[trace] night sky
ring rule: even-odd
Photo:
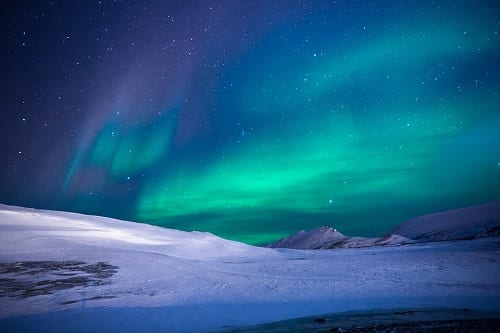
[[[0,199],[1,203],[102,215],[186,230],[209,231],[220,236],[255,244],[268,242],[300,230],[328,224],[349,235],[370,236],[381,235],[397,224],[420,214],[500,200],[500,4],[496,1],[145,1],[39,1],[8,1],[1,10],[0,87]]]

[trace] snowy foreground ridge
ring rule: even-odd
[[[36,210],[0,205],[0,331],[112,331],[129,332],[144,331],[187,332],[228,331],[232,328],[306,316],[355,310],[408,308],[421,309],[437,307],[500,311],[500,262],[499,239],[495,237],[464,241],[420,243],[401,246],[324,250],[318,251],[260,248],[222,239],[208,233],[186,232],[105,218],[68,213]]]

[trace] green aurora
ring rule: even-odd
[[[498,52],[498,35],[485,22],[469,35],[447,27],[418,26],[403,34],[389,34],[364,45],[354,47],[341,58],[335,46],[317,61],[318,54],[311,54],[309,61],[293,65],[293,58],[288,61],[278,58],[268,64],[245,69],[249,74],[239,85],[242,90],[229,97],[242,118],[269,117],[275,123],[254,136],[243,136],[235,143],[223,149],[220,158],[201,170],[186,168],[145,186],[137,204],[137,219],[175,227],[210,230],[220,235],[252,243],[264,243],[316,224],[332,224],[344,232],[370,235],[385,232],[396,223],[412,216],[455,204],[478,203],[500,197],[499,166],[500,128],[498,82],[490,82],[488,86],[477,87],[469,82],[461,87],[456,84],[459,71],[473,62],[481,62],[484,52]],[[250,90],[249,86],[262,87],[262,91]]]
[[[23,20],[4,18],[17,33],[5,51],[5,96],[13,96],[2,101],[4,127],[0,197],[2,203],[95,214],[186,230],[208,231],[222,237],[254,244],[265,244],[301,230],[328,224],[352,236],[380,236],[407,219],[424,214],[500,200],[500,10],[497,1],[384,1],[376,2],[308,0],[304,1],[260,1],[186,2],[153,1],[144,9],[120,2],[102,2],[96,15],[97,6],[60,2],[58,11],[50,11],[39,21],[18,13]],[[32,24],[37,34],[27,28]]]

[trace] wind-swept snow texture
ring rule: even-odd
[[[390,232],[414,239],[423,241],[465,239],[471,239],[475,238],[500,235],[500,201],[480,205],[451,210],[420,216],[409,220],[399,225]]]
[[[374,309],[443,307],[485,310],[500,310],[500,256],[498,238],[489,238],[467,241],[414,244],[396,247],[382,247],[312,251],[260,248],[222,239],[208,233],[184,232],[100,217],[0,206],[0,331],[135,332],[139,331],[204,332],[319,314]]]

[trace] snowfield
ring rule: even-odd
[[[440,307],[499,311],[500,307],[500,262],[499,239],[495,237],[464,241],[421,243],[396,246],[325,250],[299,250],[260,248],[222,239],[208,233],[186,232],[100,217],[0,205],[0,331],[130,331],[182,331],[193,332],[227,330],[238,327],[319,314],[373,309],[424,308]]]

